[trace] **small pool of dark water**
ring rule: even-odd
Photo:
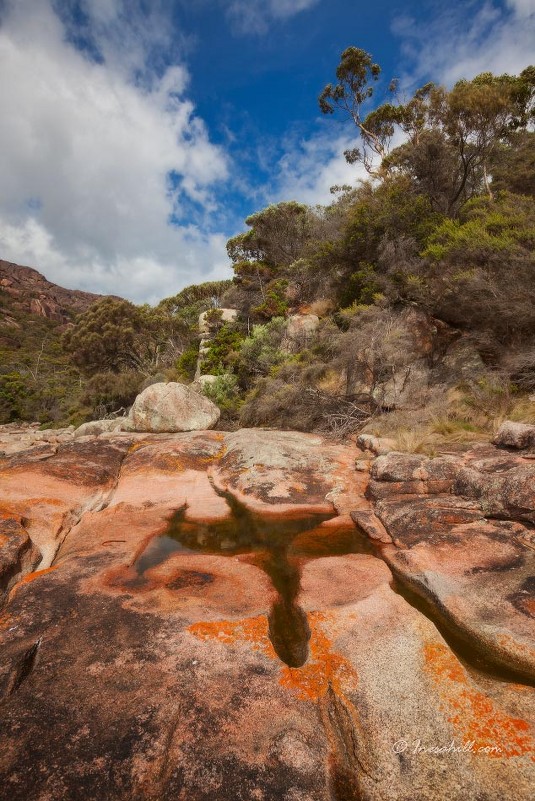
[[[170,536],[162,535],[152,540],[147,547],[136,561],[135,566],[136,570],[140,575],[145,573],[145,571],[162,563],[172,554],[177,552],[192,553],[192,549],[182,546],[180,542]]]
[[[305,664],[308,657],[310,633],[306,614],[298,604],[301,566],[307,561],[318,558],[351,554],[367,554],[381,559],[380,545],[373,543],[361,529],[352,525],[321,527],[322,523],[336,516],[335,510],[330,514],[309,514],[296,519],[276,519],[253,514],[230,493],[218,492],[227,502],[232,514],[229,519],[211,524],[192,523],[186,519],[187,506],[183,506],[172,515],[165,533],[151,540],[134,564],[137,576],[129,585],[141,587],[145,584],[145,572],[163,563],[174,553],[198,553],[229,556],[248,554],[255,555],[254,563],[269,576],[276,595],[268,616],[270,640],[279,658],[288,666],[298,668]],[[478,651],[477,647],[448,624],[437,609],[395,575],[391,588],[434,624],[457,657],[476,679],[478,674],[496,680],[534,684],[531,680],[513,670],[494,663]],[[190,587],[202,588],[213,581],[212,574],[185,570],[173,583],[166,585],[171,589]]]
[[[270,640],[280,659],[290,667],[300,667],[307,661],[310,632],[305,612],[299,607],[297,600],[300,589],[300,569],[303,561],[320,557],[358,553],[373,554],[373,548],[367,537],[354,526],[320,528],[322,523],[336,516],[335,510],[329,514],[309,514],[298,518],[278,519],[253,514],[230,493],[218,492],[229,504],[232,515],[230,519],[209,524],[192,523],[186,519],[186,506],[177,510],[170,519],[165,534],[153,539],[136,561],[134,566],[141,581],[146,571],[162,563],[173,553],[199,553],[232,556],[240,554],[257,554],[255,564],[268,575],[277,594],[268,616]]]

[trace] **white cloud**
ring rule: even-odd
[[[345,150],[355,147],[356,140],[345,135],[334,137],[329,132],[321,131],[310,138],[286,143],[285,152],[278,162],[276,170],[276,182],[270,193],[272,200],[295,200],[311,205],[332,203],[334,199],[330,189],[334,185],[355,185],[358,180],[369,177],[361,164],[349,166],[343,154]]]
[[[140,255],[117,253],[111,261],[103,259],[100,252],[80,244],[74,257],[67,249],[60,249],[49,230],[32,216],[19,220],[14,224],[0,213],[0,251],[4,259],[25,265],[34,266],[44,272],[47,278],[63,286],[108,294],[115,294],[140,302],[155,302],[163,297],[173,295],[184,286],[209,280],[216,280],[231,277],[225,247],[226,237],[218,233],[204,238],[195,231],[181,235],[177,242],[180,247],[180,264],[162,259],[159,255],[141,251]]]
[[[275,18],[284,18],[292,16],[315,5],[319,0],[268,0],[267,6],[269,7],[272,14]]]
[[[226,275],[223,234],[204,234],[192,223],[174,226],[168,222],[171,211],[181,217],[196,203],[199,215],[213,208],[212,186],[226,177],[228,169],[225,153],[210,143],[207,131],[185,94],[189,76],[183,66],[174,64],[157,77],[139,74],[152,45],[166,35],[157,15],[149,20],[141,36],[142,22],[125,26],[123,0],[85,0],[100,64],[67,43],[64,28],[48,1],[16,0],[5,11],[0,29],[0,106],[3,112],[0,133],[0,258],[35,266],[52,280],[67,286],[119,294],[137,300],[156,299],[175,292],[185,285]],[[124,42],[136,42],[136,47],[114,48],[115,22],[123,28]],[[167,177],[171,172],[177,177],[171,189]]]
[[[535,0],[506,0],[508,9],[504,9],[490,0],[473,0],[461,6],[454,6],[438,14],[433,21],[424,25],[406,17],[395,19],[393,30],[402,38],[402,51],[411,64],[403,83],[412,83],[430,79],[450,85],[461,78],[470,78],[482,72],[518,74],[521,70],[533,62],[535,34]]]
[[[268,30],[270,22],[274,20],[284,20],[312,7],[317,4],[320,0],[232,0],[228,5],[228,14],[239,33],[249,33],[262,34]]]
[[[507,0],[507,5],[514,10],[520,16],[525,18],[526,17],[535,14],[535,0]]]

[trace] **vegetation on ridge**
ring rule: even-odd
[[[355,187],[334,187],[332,204],[314,208],[292,201],[275,204],[246,218],[247,231],[231,238],[226,248],[235,274],[233,280],[190,287],[150,308],[107,297],[93,306],[63,335],[63,354],[56,356],[57,374],[68,376],[61,401],[51,407],[31,385],[32,356],[16,369],[12,360],[0,378],[0,414],[3,420],[38,417],[43,423],[78,422],[129,406],[139,389],[154,380],[193,380],[198,354],[198,315],[219,307],[235,307],[240,314],[235,322],[224,322],[216,312],[209,317],[212,338],[202,358],[202,372],[218,377],[205,391],[223,408],[223,425],[264,425],[305,429],[348,431],[360,427],[369,416],[390,409],[388,383],[424,360],[440,390],[438,399],[426,385],[418,402],[435,414],[433,426],[467,432],[521,402],[531,415],[525,396],[535,391],[535,144],[534,121],[535,67],[528,67],[518,76],[484,74],[457,83],[451,90],[429,83],[402,102],[395,82],[390,83],[388,101],[367,111],[381,81],[381,69],[365,51],[349,47],[342,55],[334,84],[328,84],[318,98],[324,114],[347,113],[356,125],[360,145],[345,154],[349,163],[362,162],[370,176]],[[437,365],[451,341],[469,343],[468,374],[449,387],[455,398],[448,404]],[[318,315],[317,328],[290,332],[286,321],[298,312]],[[437,333],[423,359],[416,343],[423,320]],[[470,375],[470,358],[483,367]],[[56,332],[52,352],[58,352],[59,338]]]

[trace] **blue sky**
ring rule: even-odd
[[[332,78],[342,50],[351,44],[366,49],[382,65],[386,85],[391,77],[399,77],[407,92],[429,79],[448,84],[485,70],[516,73],[533,60],[535,36],[535,0],[457,0],[446,8],[434,0],[421,2],[329,0],[0,0],[0,102],[4,113],[0,137],[0,258],[34,266],[56,283],[151,302],[174,293],[188,284],[230,276],[225,239],[244,228],[244,217],[272,202],[293,198],[310,204],[330,202],[329,186],[358,180],[360,172],[345,163],[342,150],[355,144],[353,128],[344,120],[321,117],[316,96]]]

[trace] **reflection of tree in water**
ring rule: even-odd
[[[317,514],[295,519],[272,519],[253,514],[230,493],[218,491],[219,495],[225,498],[232,512],[232,519],[208,524],[191,523],[185,520],[185,506],[177,511],[171,519],[166,535],[190,550],[228,555],[259,552],[258,565],[270,578],[278,596],[269,614],[269,635],[274,648],[281,660],[292,667],[301,667],[307,659],[310,634],[306,615],[296,602],[300,587],[299,567],[296,559],[288,557],[288,549],[295,537],[300,533],[312,530],[325,520],[330,519],[335,514]]]
[[[253,552],[257,554],[255,562],[270,578],[277,595],[268,616],[270,640],[280,659],[291,667],[300,667],[307,661],[310,632],[305,612],[298,606],[297,599],[300,589],[300,574],[299,559],[353,553],[369,549],[361,543],[358,530],[348,526],[323,532],[317,537],[317,527],[323,522],[334,517],[336,513],[324,514],[309,514],[300,518],[271,518],[253,514],[229,492],[215,490],[228,502],[233,518],[208,524],[191,522],[186,519],[187,504],[172,514],[166,534],[153,541],[136,562],[137,573],[141,578],[145,571],[161,563],[172,553],[177,551],[227,555],[247,554]]]

